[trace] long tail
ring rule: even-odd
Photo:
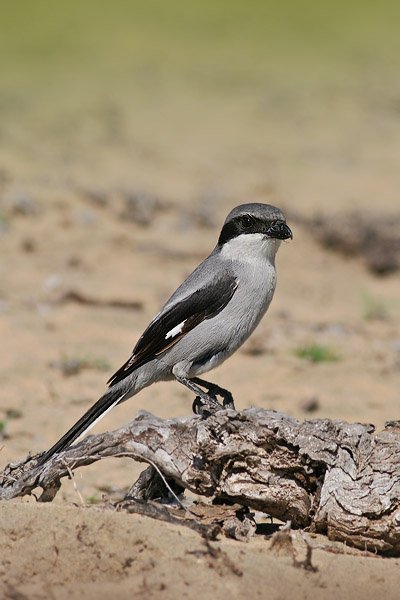
[[[48,461],[50,457],[71,445],[75,440],[88,431],[116,405],[124,399],[128,394],[129,390],[122,391],[120,387],[112,387],[59,439],[38,461],[37,466],[41,466]]]

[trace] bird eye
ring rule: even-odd
[[[252,220],[250,216],[249,216],[246,215],[241,218],[241,223],[244,228],[249,228],[252,224]]]

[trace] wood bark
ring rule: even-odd
[[[177,485],[203,496],[228,501],[263,512],[283,521],[291,521],[292,527],[326,534],[331,540],[341,540],[352,546],[389,555],[400,555],[400,422],[389,422],[382,432],[376,433],[372,425],[320,419],[301,422],[284,414],[260,409],[249,409],[242,412],[222,410],[205,419],[197,417],[163,420],[143,411],[129,424],[115,431],[89,437],[53,458],[43,467],[35,468],[36,457],[28,457],[19,463],[8,465],[0,476],[0,499],[9,499],[31,493],[37,488],[42,488],[40,501],[51,501],[60,487],[60,479],[76,469],[107,457],[127,457],[152,464]]]

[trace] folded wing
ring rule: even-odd
[[[215,316],[225,308],[235,293],[238,283],[235,277],[229,272],[213,280],[209,286],[201,288],[172,305],[168,304],[155,318],[150,324],[141,337],[135,347],[130,358],[108,381],[110,387],[121,381],[139,367],[154,359],[173,346],[189,332],[202,322]]]

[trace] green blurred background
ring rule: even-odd
[[[199,189],[222,188],[227,195],[260,197],[271,195],[306,209],[332,202],[373,205],[378,194],[393,207],[397,206],[400,99],[400,2],[288,0],[277,2],[256,0],[184,2],[178,0],[55,2],[41,0],[12,2],[2,2],[0,25],[0,159],[5,170],[39,182],[49,178],[61,185],[67,182],[113,186],[122,182],[166,191],[173,196],[196,194]]]

